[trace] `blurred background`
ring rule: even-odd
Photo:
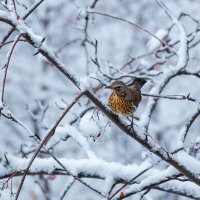
[[[129,82],[136,77],[145,77],[148,81],[141,91],[147,94],[160,78],[160,74],[170,66],[176,65],[178,57],[168,49],[161,51],[157,51],[162,45],[143,30],[126,22],[129,21],[139,25],[153,34],[158,36],[178,51],[179,45],[179,34],[169,18],[154,0],[148,1],[144,0],[136,1],[127,0],[123,1],[119,0],[112,1],[100,0],[96,1],[82,0],[46,0],[25,20],[28,26],[32,28],[34,32],[43,37],[48,45],[74,75],[92,89],[103,103],[107,104],[107,100],[111,92],[104,89],[104,86],[118,79]],[[76,87],[40,54],[34,55],[37,51],[25,41],[19,41],[16,46],[10,62],[6,83],[4,101],[16,118],[25,124],[30,130],[41,138],[45,136],[46,131],[50,128],[64,108],[68,105],[79,92]],[[197,102],[183,100],[159,99],[151,117],[148,131],[152,138],[169,151],[173,151],[177,147],[178,134],[182,128],[191,117],[198,107],[200,85],[199,48],[200,36],[199,32],[200,2],[196,0],[167,0],[166,5],[182,23],[191,41],[189,45],[189,61],[186,68],[192,75],[182,73],[170,80],[162,91],[162,95],[188,95]],[[133,164],[139,164],[156,159],[152,154],[135,141],[123,133],[115,126],[86,98],[82,98],[70,111],[61,123],[60,128],[69,125],[75,127],[84,138],[96,156],[108,162],[116,162],[124,165]],[[38,144],[18,124],[1,116],[0,121],[0,140],[1,158],[6,152],[22,158],[30,158]],[[58,199],[64,185],[70,181],[70,176],[53,175],[41,175],[34,176],[28,176],[19,199],[28,199],[34,200],[41,199]],[[67,137],[54,144],[50,142],[51,149],[56,157],[71,159],[83,159],[89,157],[82,146],[72,137],[74,129],[70,129]],[[99,195],[77,182],[75,182],[63,199],[78,200],[87,200],[102,199]],[[198,140],[200,124],[198,118],[191,128],[185,143],[185,149]],[[190,199],[184,197],[156,190],[152,190],[148,199],[166,199],[175,200]],[[17,4],[18,16],[23,16],[36,1],[30,0],[20,0]],[[0,47],[0,65],[2,69],[5,64],[10,44]],[[137,121],[145,110],[150,97],[144,96],[135,116]],[[101,190],[105,180],[84,178],[86,181]],[[10,28],[7,24],[0,23],[0,42],[4,37]],[[117,17],[120,19],[93,13],[87,14],[86,9]],[[20,179],[14,178],[13,189],[16,190]],[[7,41],[13,40],[18,33],[14,32]],[[136,194],[126,199],[141,199]],[[1,86],[5,71],[1,69]],[[41,153],[39,157],[43,158],[49,156]],[[98,58],[99,67],[93,61]],[[164,163],[159,167],[163,168],[168,165]],[[181,13],[187,13],[187,16],[180,16]],[[122,117],[123,121],[127,121],[126,117]],[[5,9],[0,5],[1,11]],[[9,194],[8,189],[4,192]]]

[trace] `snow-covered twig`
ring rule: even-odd
[[[83,151],[85,151],[86,155],[90,158],[96,158],[96,156],[92,150],[91,150],[89,145],[86,139],[80,131],[75,127],[68,125],[64,125],[63,127],[59,127],[57,130],[56,135],[53,136],[52,139],[47,146],[47,148],[49,148],[62,139],[64,135],[65,138],[67,135],[71,137],[74,140],[82,147]]]
[[[54,155],[43,146],[39,146],[39,147],[43,147],[45,151],[46,152],[57,162],[67,174],[67,175],[71,175],[76,180],[77,180],[87,187],[101,195],[103,195],[103,194],[94,188],[89,185],[85,182],[79,178],[79,174],[78,176],[76,176],[69,172],[67,168],[63,165],[61,161],[57,159]],[[2,115],[7,118],[12,120],[24,128],[29,134],[29,136],[33,137],[36,141],[38,143],[40,142],[37,137],[34,137],[34,134],[30,131],[31,130],[24,125],[24,124],[14,117],[14,116],[7,107],[3,109],[8,111],[6,113],[2,111]],[[96,157],[93,152],[92,153],[84,137],[80,135],[78,136],[80,137],[74,138],[79,141],[79,142],[83,147],[88,155],[88,157],[94,158]],[[16,169],[15,171],[16,172],[11,173],[11,175],[8,174],[2,177],[3,178],[9,177],[14,173],[15,173],[15,176],[21,175],[22,171],[20,169],[19,173]],[[37,169],[36,172],[37,170],[36,174],[42,174],[43,172],[39,173]],[[29,174],[29,172],[25,170],[24,173],[25,175],[25,173]],[[31,174],[35,174],[34,170]],[[70,109],[68,108],[72,105],[70,105],[66,108]],[[55,172],[57,173],[55,174],[61,174],[59,173]],[[44,139],[42,142],[44,142],[45,138]],[[72,134],[71,132],[71,136],[73,136]],[[64,112],[66,111],[65,109]],[[48,175],[48,172],[47,173]]]
[[[153,168],[155,165],[152,165],[148,167],[143,170],[135,176],[129,181],[121,187],[118,189],[117,190],[115,193],[110,196],[108,200],[110,200],[114,198],[118,193],[124,189],[127,185],[132,184],[133,184],[133,181],[137,179],[139,177],[145,173],[149,170]],[[156,165],[158,163],[157,161]]]
[[[84,32],[84,37],[82,41],[82,45],[83,45],[86,57],[87,67],[86,66],[87,71],[86,73],[88,76],[89,72],[89,53],[87,47],[87,43],[93,46],[95,46],[95,44],[90,38],[88,34],[89,19],[89,15],[87,11],[87,8],[83,9],[80,9],[78,18],[84,18],[85,22],[84,23],[83,34]],[[89,7],[89,9],[94,9],[97,4],[99,0],[94,0]]]
[[[8,0],[8,8],[11,15],[13,17],[17,19],[17,15],[18,17],[16,9],[15,0]]]
[[[110,119],[124,132],[132,138],[139,142],[141,144],[155,154],[173,166],[192,181],[199,185],[200,185],[200,181],[199,177],[197,177],[192,169],[189,169],[187,165],[182,163],[181,160],[177,160],[177,158],[164,149],[155,142],[147,135],[129,129],[126,124],[119,120],[119,117],[113,114],[92,92],[76,79],[76,77],[68,71],[63,63],[55,55],[48,47],[45,42],[40,46],[41,37],[38,38],[31,29],[24,24],[21,20],[16,22],[10,19],[8,14],[5,12],[0,12],[0,20],[1,20],[15,27],[19,32],[23,32],[25,37],[31,45],[35,47],[39,45],[40,47],[39,51],[39,52],[55,65],[58,70],[75,84],[81,91],[86,89],[85,96],[89,98],[94,104],[104,112],[106,116]],[[169,79],[169,77],[165,78],[160,87],[158,87],[156,91],[161,90],[162,86],[164,86]],[[167,73],[173,74],[175,71],[170,69]],[[181,66],[180,63],[183,64],[183,62],[179,62],[177,66],[182,67],[186,66]],[[180,40],[185,43],[185,41]],[[154,95],[153,91],[152,92]]]
[[[24,21],[39,5],[45,0],[38,0],[38,1],[34,3],[34,4],[26,13],[22,18]],[[13,32],[15,29],[13,28],[12,27],[4,37],[0,43],[1,45],[5,43],[6,41]],[[1,49],[1,46],[0,47]]]
[[[47,132],[45,137],[44,138],[41,142],[34,154],[30,161],[22,178],[18,189],[16,195],[16,200],[17,200],[21,190],[26,176],[30,167],[38,154],[43,146],[43,145],[47,143],[53,135],[55,131],[55,130],[60,122],[65,116],[74,105],[80,98],[84,93],[80,93],[72,102],[73,103],[69,104],[59,117],[53,125]]]
[[[10,49],[8,53],[7,54],[7,60],[5,66],[4,65],[5,71],[3,80],[2,87],[1,95],[1,99],[2,103],[4,101],[4,97],[5,87],[7,75],[8,69],[12,54],[16,45],[19,40],[21,36],[21,34],[20,34],[16,36]]]
[[[0,48],[14,42],[14,40],[13,40],[0,44]],[[20,39],[17,41],[28,42],[24,39]]]
[[[178,148],[183,148],[184,143],[187,136],[190,128],[196,119],[199,117],[200,113],[200,108],[198,107],[196,112],[191,116],[191,118],[181,130],[179,134],[181,135],[179,136],[180,140],[179,143]]]
[[[194,102],[198,102],[197,100],[191,97],[190,98],[190,94],[186,95],[157,95],[145,93],[142,93],[143,96],[153,97],[160,98],[168,99],[173,100],[186,100]]]
[[[91,10],[93,11],[88,10],[87,12],[91,14],[95,14],[104,16],[115,19],[121,21],[122,21],[128,24],[136,27],[142,30],[152,37],[159,41],[162,45],[167,47],[175,53],[176,53],[174,49],[171,47],[165,42],[152,33],[148,30],[140,25],[130,21],[124,19],[119,17],[104,13],[98,12],[99,11],[95,11]]]
[[[66,185],[65,185],[64,189],[59,196],[58,200],[59,198],[59,200],[63,200],[68,191],[74,183],[76,179],[75,180],[72,176]]]
[[[24,129],[28,133],[30,137],[34,137],[35,139],[34,135],[35,136],[32,132],[28,127],[23,124],[25,123],[23,123],[15,116],[14,115],[10,110],[4,103],[3,106],[3,107],[1,111],[1,115],[6,118],[11,120],[16,123]]]
[[[149,176],[145,179],[143,180],[139,183],[133,184],[130,188],[125,191],[124,192],[124,198],[128,197],[132,195],[140,192],[146,190],[150,189],[155,186],[160,185],[162,183],[168,182],[169,180],[173,179],[177,176],[179,176],[179,173],[171,167],[168,167],[167,169],[155,174]],[[114,198],[112,199],[114,200],[120,200],[120,198],[118,197]]]
[[[167,185],[158,185],[159,183],[175,179],[178,175],[174,169],[168,170],[160,171],[153,168],[145,174],[141,174],[146,168],[146,164],[137,165],[135,164],[125,165],[115,162],[107,162],[101,159],[95,158],[97,159],[78,159],[80,160],[72,159],[60,158],[59,160],[65,168],[64,170],[58,163],[55,163],[55,160],[51,158],[36,158],[34,163],[30,169],[28,173],[29,175],[40,174],[65,175],[70,175],[70,173],[73,173],[75,177],[80,177],[105,179],[111,175],[117,180],[122,180],[129,181],[130,177],[134,177],[140,174],[143,176],[138,178],[133,184],[126,192],[133,192],[134,189],[135,193],[138,187],[138,192],[142,191],[149,188],[159,187],[160,186],[166,189],[169,188],[174,187],[174,191],[185,191],[185,196],[190,195],[194,197],[199,194],[198,186],[193,183],[190,184],[190,188],[188,185],[181,182],[182,179],[178,179],[175,188],[173,182],[168,181]],[[9,166],[5,166],[5,169],[9,167],[9,171],[5,171],[0,178],[4,178],[8,177],[15,172],[17,177],[22,174],[24,169],[29,161],[29,159],[16,157],[15,155],[8,154]],[[194,191],[193,195],[188,191]]]
[[[185,68],[188,62],[188,47],[187,36],[185,30],[183,26],[173,14],[164,4],[162,1],[158,0],[155,1],[164,9],[164,10],[170,17],[170,18],[174,24],[175,24],[178,29],[179,33],[180,43],[179,49],[177,53],[178,57],[178,60],[176,66],[169,66],[167,70],[166,68],[163,72],[163,76],[161,80],[161,81],[158,82],[155,87],[152,88],[151,93],[154,94],[159,95],[162,91],[166,85],[170,80],[171,79],[176,76],[179,72]],[[151,98],[153,99],[149,100],[145,113],[142,116],[140,121],[140,125],[144,127],[146,131],[147,129],[148,131],[148,126],[150,122],[150,118],[156,105],[157,101],[155,98]]]
[[[154,189],[160,190],[165,192],[174,194],[184,196],[182,197],[187,197],[195,200],[200,199],[200,196],[199,187],[190,182],[186,181],[187,182],[181,182],[177,180],[172,180],[162,184],[155,186],[154,185]]]

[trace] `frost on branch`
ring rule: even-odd
[[[169,1],[163,2],[159,0],[153,2],[139,1],[135,2],[94,0],[73,2],[64,0],[56,1],[47,1],[39,0],[33,3],[29,0],[22,2],[14,0],[2,1],[0,3],[0,46],[1,82],[0,125],[1,129],[0,182],[0,198],[7,199],[12,195],[17,199],[86,199],[175,199],[182,200],[183,198],[200,199],[199,154],[200,149],[199,140],[199,80],[200,76],[199,61],[199,44],[200,38],[198,1]],[[128,84],[136,78],[143,78],[148,81],[142,89],[142,101],[134,114],[133,127],[130,127],[131,117],[117,116],[108,108],[108,99],[112,92],[104,88],[114,81],[121,80]],[[23,175],[26,181],[21,181]]]

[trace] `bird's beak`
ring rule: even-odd
[[[110,86],[105,86],[105,89],[112,89],[112,88],[111,84]]]

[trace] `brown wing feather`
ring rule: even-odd
[[[141,96],[141,92],[139,88],[137,86],[133,85],[131,86],[129,86],[129,90],[131,91],[131,98],[134,103],[134,104],[137,108],[142,98]]]

